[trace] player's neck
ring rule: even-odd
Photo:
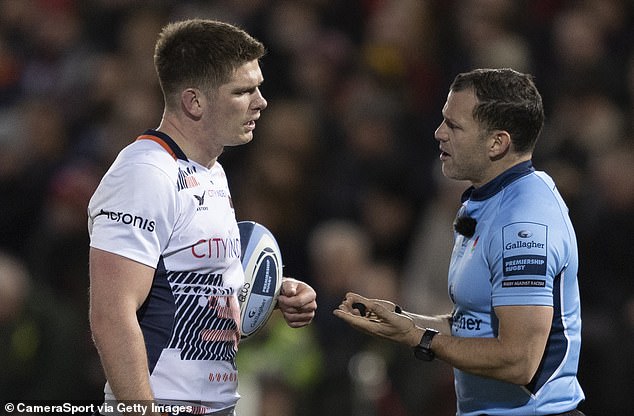
[[[169,135],[190,160],[194,161],[203,166],[210,168],[214,165],[218,157],[223,151],[223,147],[210,149],[209,144],[201,135],[190,131],[175,119],[165,113],[157,130]]]

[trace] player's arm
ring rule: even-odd
[[[448,334],[440,334],[433,338],[431,347],[438,358],[461,370],[477,375],[487,377],[520,385],[524,385],[529,383],[537,370],[543,355],[552,324],[553,308],[548,306],[502,306],[494,308],[499,321],[499,330],[497,338],[471,338],[455,337]],[[423,329],[418,329],[409,344],[415,346],[422,335]]]
[[[122,401],[154,400],[150,386],[146,351],[143,336],[135,313],[145,300],[150,290],[154,274],[154,269],[121,256],[91,247],[90,252],[90,325],[94,341],[98,350],[107,379],[117,400]]]

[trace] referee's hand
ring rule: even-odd
[[[411,346],[417,344],[420,338],[419,331],[414,322],[409,316],[395,311],[396,305],[392,302],[384,300],[373,299],[369,299],[355,293],[347,293],[344,299],[337,309],[333,311],[334,315],[346,322],[354,328],[368,334]],[[361,315],[363,308],[358,305],[359,303],[365,306],[365,315]]]

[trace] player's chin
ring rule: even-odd
[[[253,136],[252,132],[247,132],[249,133],[244,133],[239,135],[230,142],[231,143],[224,145],[227,146],[240,146],[248,143],[252,141],[253,140]]]
[[[249,132],[245,132],[241,137],[242,144],[244,144],[248,143],[252,141],[254,137],[253,131],[247,131]]]

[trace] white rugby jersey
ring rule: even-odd
[[[543,172],[535,171],[531,162],[527,161],[513,167],[482,187],[469,189],[463,196],[463,205],[459,214],[473,217],[478,222],[471,238],[456,234],[449,272],[449,294],[455,306],[452,317],[452,335],[462,337],[497,337],[499,325],[493,308],[505,305],[540,305],[553,307],[552,327],[541,363],[532,381],[525,387],[454,370],[459,415],[470,416],[486,415],[522,416],[555,414],[574,409],[585,397],[576,377],[581,343],[580,299],[577,279],[578,261],[576,237],[565,204],[550,177]]]
[[[91,247],[114,253],[155,268],[155,275],[149,295],[137,314],[144,335],[149,365],[151,386],[158,403],[179,401],[206,407],[209,412],[234,406],[238,399],[235,360],[239,339],[239,308],[236,294],[245,281],[241,264],[239,232],[224,170],[217,161],[210,169],[188,159],[172,139],[162,132],[148,130],[134,142],[122,150],[100,183],[88,206]],[[114,399],[106,382],[106,399]]]

